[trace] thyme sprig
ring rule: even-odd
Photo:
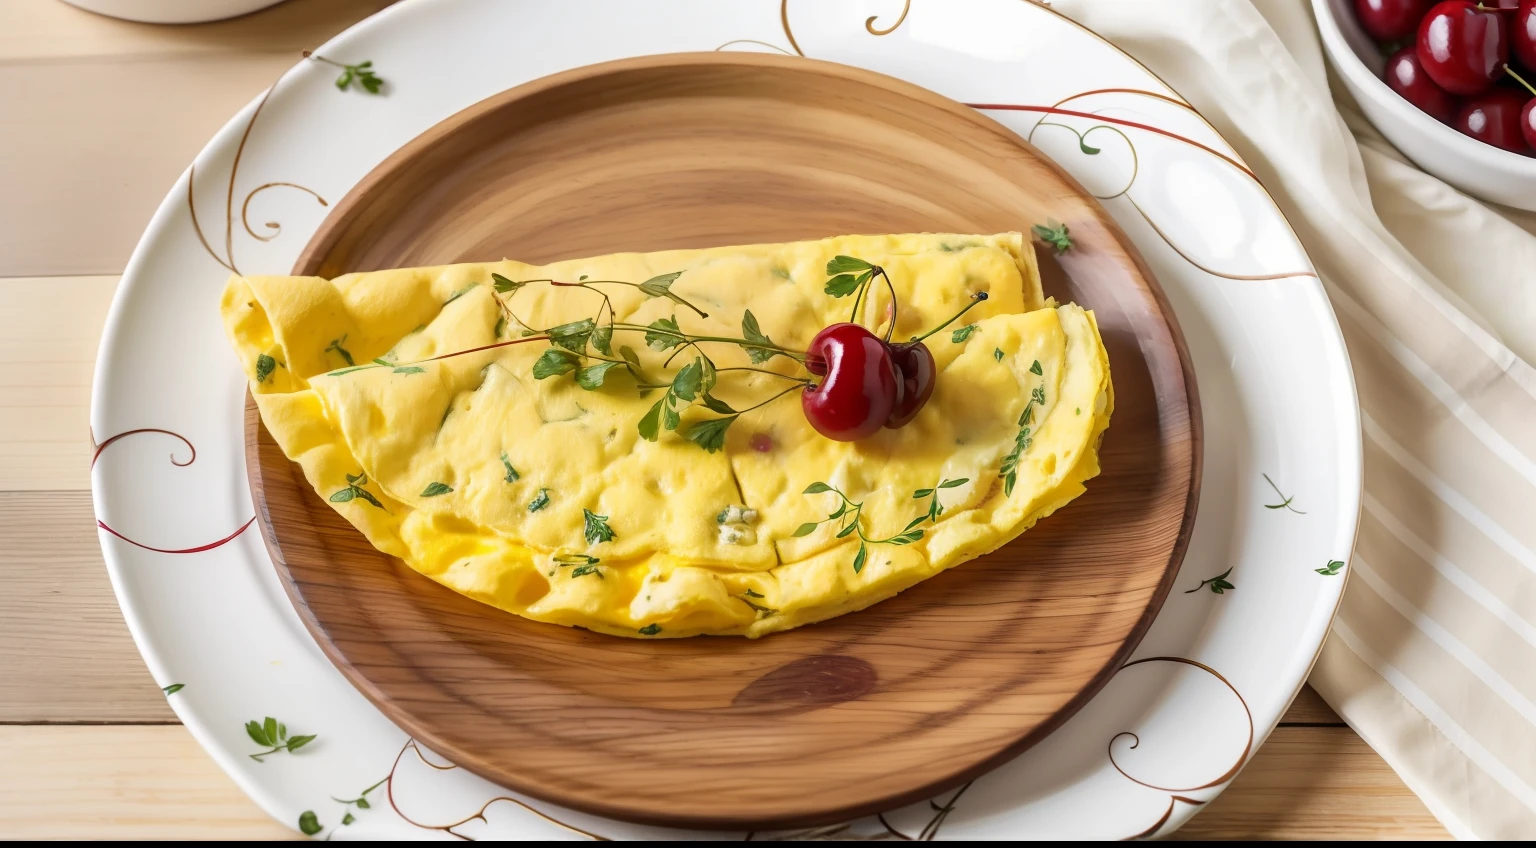
[[[1010,496],[1017,482],[1017,467],[1024,452],[1028,450],[1032,443],[1032,427],[1034,423],[1034,414],[1037,406],[1043,407],[1046,400],[1044,386],[1040,385],[1034,388],[1018,420],[1019,431],[1016,435],[1013,451],[1003,459],[998,476],[1004,480],[1005,497]],[[1043,375],[1039,361],[1035,360],[1029,370],[1036,375]]]
[[[856,574],[861,572],[867,561],[868,545],[878,544],[907,545],[923,539],[925,531],[917,527],[925,521],[936,521],[941,512],[936,493],[938,489],[956,487],[970,481],[967,477],[956,480],[943,480],[933,488],[916,490],[913,498],[932,497],[928,511],[909,522],[902,532],[883,539],[871,539],[865,532],[861,522],[863,503],[853,501],[842,491],[824,482],[814,482],[804,490],[803,494],[835,493],[839,499],[838,505],[825,519],[800,525],[792,534],[796,537],[808,536],[824,523],[837,522],[837,540],[856,533],[861,543],[853,561],[853,569]]]

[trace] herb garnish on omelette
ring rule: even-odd
[[[1091,312],[1043,298],[1031,246],[1017,232],[988,236],[934,234],[845,237],[802,243],[617,255],[534,266],[508,261],[352,274],[337,278],[233,276],[223,293],[223,317],[267,428],[319,494],[380,549],[451,589],[521,616],[624,636],[761,635],[865,608],[944,570],[998,548],[1079,495],[1098,470],[1097,447],[1113,409],[1108,360]]]

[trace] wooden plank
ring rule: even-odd
[[[7,838],[144,839],[201,838],[286,838],[294,833],[265,817],[199,749],[188,733],[179,726],[156,727],[0,727],[0,751],[5,751],[7,768],[0,770],[0,816]],[[1177,833],[1180,838],[1307,839],[1444,838],[1448,836],[1423,806],[1364,744],[1347,729],[1306,727],[1278,729],[1233,786]]]
[[[179,725],[154,727],[0,727],[0,752],[5,752],[5,767],[0,769],[0,832],[8,839],[286,839],[298,837],[298,833],[272,820],[259,810],[201,750],[186,730]]]
[[[95,532],[90,495],[86,492],[0,492],[0,647],[0,722],[175,721],[174,716],[147,670],[128,633],[110,587]]]
[[[1282,727],[1276,730],[1228,790],[1194,817],[1176,834],[1182,839],[1285,839],[1308,840],[1380,839],[1449,839],[1449,834],[1379,756],[1348,728],[1316,727]]]
[[[0,279],[0,358],[0,491],[89,489],[89,410],[92,376],[98,344],[118,276]]]
[[[321,44],[355,22],[391,4],[392,0],[307,0],[284,3],[237,19],[184,26],[161,26],[129,22],[90,13],[54,0],[5,0],[0,3],[0,63],[76,57],[116,57],[244,51],[295,53]]]
[[[1322,725],[1340,727],[1346,726],[1343,721],[1310,685],[1306,685],[1282,718],[1280,726]]]

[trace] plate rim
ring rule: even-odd
[[[996,769],[1054,733],[1103,689],[1139,647],[1171,592],[1193,536],[1202,488],[1204,445],[1203,413],[1191,356],[1181,326],[1163,288],[1132,239],[1097,198],[1055,160],[992,116],[917,84],[862,67],[797,56],[745,52],[689,51],[637,55],[573,67],[499,91],[447,116],[394,150],[333,204],[295,260],[290,274],[309,277],[320,273],[324,256],[346,232],[336,223],[354,217],[376,189],[397,177],[414,159],[452,133],[512,104],[572,84],[637,71],[666,68],[739,67],[785,70],[879,87],[947,112],[954,120],[968,121],[1026,151],[1075,191],[1130,259],[1156,305],[1176,354],[1184,403],[1175,406],[1187,415],[1190,455],[1178,533],[1163,564],[1161,577],[1125,638],[1089,681],[1051,716],[989,756],[909,790],[875,800],[768,818],[752,817],[653,815],[637,805],[552,792],[524,780],[520,771],[481,769],[475,757],[455,758],[459,745],[447,743],[381,690],[349,661],[311,611],[289,570],[265,503],[257,497],[265,472],[258,456],[260,435],[270,438],[247,386],[243,414],[247,479],[264,545],[280,577],[284,592],[322,653],[356,690],[396,726],[453,762],[495,784],[570,809],[639,824],[694,829],[781,829],[819,826],[861,818],[934,797]]]

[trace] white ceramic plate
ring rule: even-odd
[[[388,154],[441,119],[498,91],[570,67],[647,53],[702,50],[777,50],[868,67],[977,105],[1033,141],[1099,196],[1141,249],[1170,296],[1193,355],[1205,415],[1205,473],[1196,531],[1175,590],[1133,659],[1071,722],[1025,754],[959,792],[844,827],[840,836],[1121,838],[1169,831],[1222,790],[1276,723],[1306,678],[1341,596],[1358,513],[1361,479],[1358,414],[1349,363],[1331,308],[1291,227],[1230,146],[1172,90],[1112,45],[1047,8],[1018,0],[814,2],[803,0],[632,2],[628,0],[414,0],[390,8],[324,45],[318,54],[347,64],[369,60],[386,83],[381,95],[336,90],[337,69],[311,61],[298,65],[221,130],[168,194],[130,262],[107,323],[94,388],[92,425],[99,446],[92,481],[104,555],[125,616],[150,668],[188,728],[238,784],[278,820],[331,837],[669,835],[518,798],[417,748],[346,683],[308,637],[281,589],[252,521],[241,428],[243,377],[224,338],[216,303],[231,265],[244,273],[286,273],[328,208]],[[268,715],[313,742],[263,757],[245,725]]]

